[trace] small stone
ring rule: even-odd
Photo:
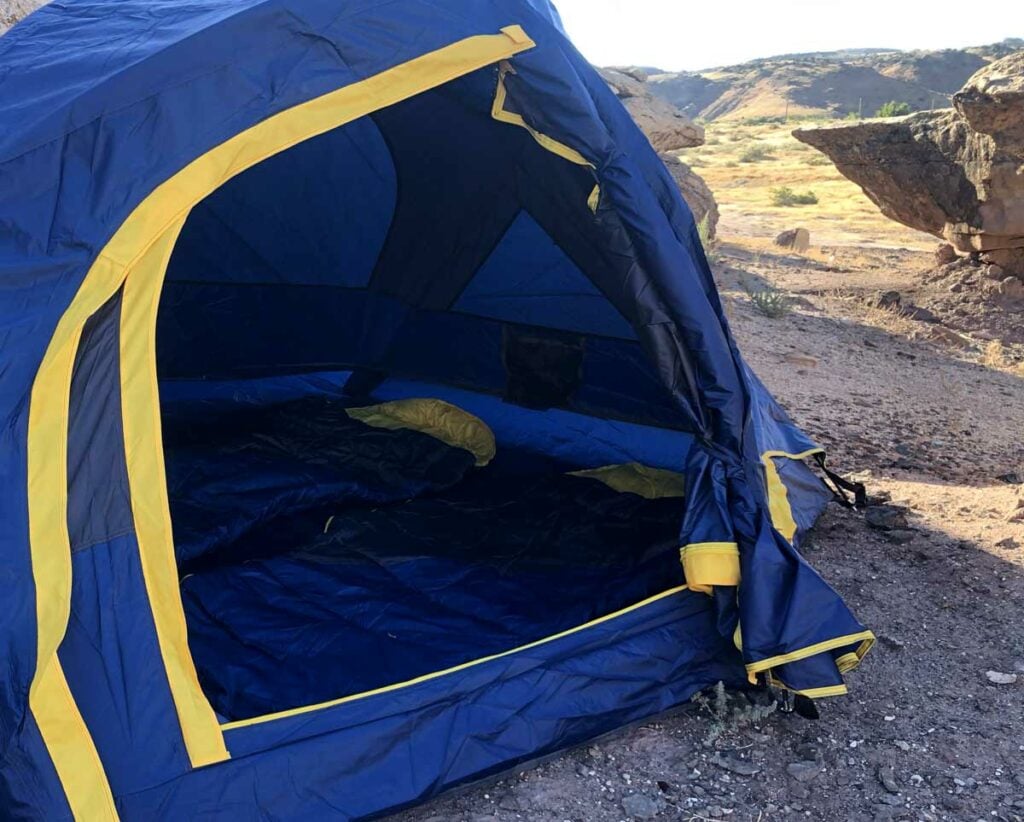
[[[881,530],[908,530],[908,524],[905,511],[898,507],[890,505],[869,506],[865,512],[865,520],[869,526]]]
[[[818,359],[809,355],[794,353],[788,354],[784,357],[785,362],[805,368],[813,368],[818,366]]]
[[[933,340],[939,342],[956,347],[965,349],[971,347],[971,343],[970,339],[942,325],[933,325],[930,330],[929,335]]]
[[[795,746],[794,750],[796,754],[806,761],[814,761],[817,759],[820,752],[818,746],[810,742],[802,742]]]
[[[939,319],[937,315],[928,309],[912,304],[904,304],[902,307],[902,314],[909,319],[929,323],[938,323]]]
[[[792,763],[787,766],[787,772],[791,777],[799,782],[808,782],[814,779],[820,772],[821,768],[816,762],[810,761],[801,761]]]
[[[1024,281],[1012,276],[1004,279],[999,283],[998,290],[999,294],[1009,299],[1024,299]]]
[[[760,772],[759,767],[750,762],[725,756],[720,754],[716,754],[711,761],[719,767],[732,773],[743,776],[752,776]]]
[[[935,260],[937,265],[947,265],[957,261],[958,256],[954,247],[948,243],[940,243],[935,250]]]
[[[873,305],[879,308],[886,309],[891,309],[898,308],[901,304],[902,298],[900,292],[893,290],[888,290],[876,294],[872,300]]]
[[[623,798],[622,805],[623,809],[627,816],[633,819],[653,819],[662,811],[663,803],[643,794],[632,794]]]
[[[1020,546],[1016,539],[1012,537],[1008,537],[996,543],[996,547],[1012,550],[1019,548]]]
[[[1001,266],[994,264],[990,264],[983,269],[982,274],[985,278],[996,281],[1002,281],[1006,276],[1006,272]]]
[[[799,253],[804,253],[809,249],[810,243],[810,234],[805,228],[797,228],[781,232],[774,240],[775,245],[785,248],[791,249]]]
[[[878,779],[887,792],[894,794],[899,794],[899,787],[896,781],[893,769],[889,767],[881,767],[877,773]]]
[[[990,670],[985,673],[986,679],[991,683],[997,685],[1012,685],[1017,683],[1018,679],[1018,675]]]
[[[886,533],[885,536],[889,541],[900,545],[909,543],[915,538],[916,534],[914,531],[903,529],[894,529]]]
[[[1010,472],[996,476],[996,479],[1007,484],[1024,484],[1024,479],[1022,479],[1021,475],[1016,472]]]

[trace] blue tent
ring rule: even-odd
[[[572,47],[547,0],[63,0],[41,9],[0,39],[0,557],[4,605],[0,612],[0,808],[13,819],[362,818],[396,809],[666,710],[715,682],[772,684],[814,698],[845,693],[844,677],[874,640],[796,549],[831,494],[803,459],[819,454],[746,367],[733,342],[690,214],[656,154],[601,78]]]

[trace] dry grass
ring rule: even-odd
[[[836,288],[823,296],[823,304],[830,315],[839,318],[854,318],[858,323],[880,330],[893,336],[908,338],[916,338],[922,327],[920,323],[911,319],[898,307],[884,307],[865,302],[863,296],[842,288]]]
[[[856,185],[843,177],[825,157],[792,137],[791,131],[802,123],[793,120],[787,124],[714,121],[706,124],[708,143],[682,153],[683,160],[692,165],[695,159],[719,203],[722,216],[720,232],[730,237],[773,237],[781,231],[799,225],[810,230],[812,245],[871,245],[929,250],[935,246],[935,239],[885,218]],[[820,203],[801,207],[797,214],[792,207],[773,205],[772,190],[784,187],[802,192],[813,189]],[[771,161],[741,162],[754,145]]]
[[[981,359],[982,364],[989,368],[1014,374],[1024,377],[1024,360],[1016,361],[1001,341],[992,339],[984,349]]]

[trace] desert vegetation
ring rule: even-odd
[[[888,101],[878,108],[875,114],[876,117],[883,118],[890,118],[908,115],[911,113],[911,107],[908,103],[894,100]]]

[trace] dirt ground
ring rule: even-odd
[[[898,291],[905,303],[927,292],[931,253],[864,246],[817,247],[804,256],[789,255],[756,238],[724,244],[715,267],[741,351],[798,422],[829,449],[834,466],[865,481],[872,496],[895,507],[896,530],[878,530],[862,515],[836,508],[822,518],[805,549],[811,561],[880,639],[861,667],[848,676],[850,696],[820,702],[820,721],[775,711],[764,719],[737,697],[692,706],[562,756],[535,769],[396,816],[400,822],[511,820],[602,822],[637,819],[727,820],[1024,820],[1024,374],[1018,349],[980,328],[950,337],[934,331],[959,321],[951,310],[927,323],[876,305],[879,293]],[[775,288],[786,292],[792,309],[780,318],[758,313],[747,292]],[[1001,306],[1005,327],[1021,326],[1021,307]]]

